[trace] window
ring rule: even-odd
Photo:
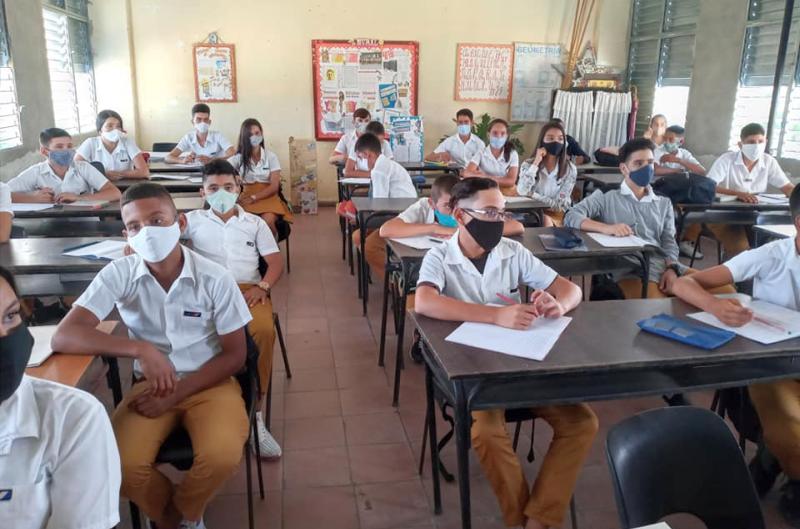
[[[10,48],[6,22],[4,0],[0,0],[0,150],[16,147],[22,144],[19,111],[19,107],[17,102],[15,80],[13,66],[11,59]]]
[[[55,125],[72,133],[81,133],[93,131],[97,109],[88,16],[88,0],[45,0],[43,10],[44,27]]]
[[[647,128],[650,117],[655,114],[664,114],[670,124],[684,124],[692,73],[696,22],[699,14],[699,0],[634,0],[628,66],[628,84],[637,87],[639,102],[636,126],[637,133],[641,133]]]

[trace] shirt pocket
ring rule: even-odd
[[[11,486],[11,499],[4,501],[0,501],[0,527],[13,527],[17,529],[38,529],[45,526],[50,514],[49,481],[45,477],[34,483]],[[0,492],[9,490],[0,484]]]
[[[214,324],[212,311],[203,307],[195,308],[183,308],[178,314],[179,322],[178,328],[179,332],[175,338],[173,352],[179,353],[172,359],[177,371],[192,371],[197,369],[209,359],[214,354],[213,345],[217,341]]]

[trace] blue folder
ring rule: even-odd
[[[644,331],[686,344],[708,350],[713,350],[729,342],[735,337],[735,333],[726,330],[713,328],[700,324],[690,323],[666,314],[660,314],[636,323]]]

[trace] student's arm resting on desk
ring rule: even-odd
[[[730,269],[723,265],[719,265],[714,267],[685,276],[676,280],[672,289],[673,294],[686,302],[714,315],[724,324],[736,327],[741,326],[752,320],[752,311],[743,306],[739,300],[730,298],[719,298],[711,294],[708,290],[716,288],[733,283],[734,279]]]
[[[106,176],[109,177],[123,178],[138,179],[145,179],[149,178],[150,173],[148,164],[145,160],[144,154],[140,152],[140,153],[133,157],[133,168],[131,169],[120,171],[106,171]]]
[[[633,234],[632,228],[625,224],[607,224],[593,219],[601,216],[607,206],[605,196],[599,189],[583,200],[570,209],[566,214],[564,218],[564,223],[566,227],[577,229],[589,232],[595,232],[615,236],[627,236]]]
[[[490,176],[495,180],[496,180],[499,186],[504,187],[512,187],[516,185],[519,168],[518,166],[509,166],[505,176]]]
[[[438,237],[448,237],[455,233],[456,228],[448,228],[436,223],[426,224],[428,223],[408,223],[399,217],[395,217],[382,225],[379,232],[382,238],[402,238],[428,235]]]
[[[794,189],[794,185],[790,183],[788,183],[780,188],[783,193],[788,197],[789,197]]]
[[[433,151],[425,156],[425,161],[442,162],[449,162],[453,159],[450,154],[445,147],[447,140],[440,143]]]
[[[478,163],[473,159],[462,172],[462,177],[466,178],[471,177],[487,177],[486,173],[480,170]]]
[[[194,162],[195,158],[195,154],[192,152],[188,152],[187,156],[182,156],[184,151],[180,147],[176,147],[166,155],[165,159],[165,163],[175,164],[190,163]]]
[[[372,175],[370,171],[364,171],[356,169],[356,162],[351,158],[346,158],[345,165],[343,173],[345,177],[350,178],[368,178]]]

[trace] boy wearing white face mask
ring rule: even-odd
[[[485,148],[483,141],[476,135],[472,133],[472,129],[474,122],[473,112],[470,109],[464,108],[458,111],[456,115],[457,133],[447,138],[438,145],[434,151],[426,156],[424,160],[436,162],[442,162],[455,165],[461,168],[465,168],[473,157]]]
[[[168,191],[158,184],[142,183],[128,188],[121,202],[121,214],[129,244],[136,253],[109,263],[95,278],[57,328],[51,344],[54,349],[67,354],[97,354],[134,358],[135,383],[113,414],[112,422],[122,461],[122,494],[137,504],[159,529],[204,529],[202,518],[207,504],[223,483],[238,469],[249,426],[240,386],[233,377],[243,367],[246,356],[245,326],[253,319],[232,275],[221,266],[182,246],[178,241],[186,226],[186,217],[178,213]],[[177,487],[153,464],[159,449],[166,438],[181,425],[191,438],[195,462]],[[94,328],[116,308],[128,331],[128,337],[106,335]]]
[[[371,120],[371,113],[365,108],[357,108],[353,114],[353,121],[354,129],[342,135],[337,143],[333,153],[329,159],[330,164],[346,162],[349,156],[352,151],[356,141],[362,134],[366,132],[366,127]]]
[[[345,165],[344,172],[344,177],[366,178],[370,177],[370,170],[363,158],[358,158],[355,148],[352,148]],[[385,129],[382,123],[375,121],[370,121],[366,126],[364,134],[372,134],[381,140],[382,154],[390,160],[394,160],[393,152],[390,144],[385,138]]]
[[[267,225],[260,217],[246,212],[237,202],[240,190],[237,174],[232,164],[223,160],[214,160],[203,167],[203,186],[199,192],[209,205],[209,209],[191,211],[186,215],[187,225],[182,237],[191,240],[194,251],[224,267],[233,275],[248,305],[253,319],[247,327],[261,353],[259,357],[259,373],[262,391],[266,391],[271,371],[275,333],[270,292],[282,275],[283,263],[278,246]],[[263,458],[272,459],[280,457],[282,449],[266,429],[261,410],[256,415],[259,431],[260,453]],[[259,255],[267,263],[267,271],[262,277],[259,273]]]
[[[198,103],[191,108],[192,122],[194,129],[182,137],[178,144],[165,158],[165,162],[174,164],[198,162],[204,164],[209,162],[213,158],[230,158],[235,152],[235,147],[218,131],[210,131],[210,107],[203,103]]]
[[[112,180],[117,180],[122,178],[145,179],[149,177],[149,168],[142,152],[136,144],[133,138],[128,136],[124,129],[122,118],[118,113],[112,110],[104,110],[98,113],[96,120],[96,128],[99,136],[86,139],[78,149],[75,157],[77,161],[99,162],[103,165],[106,177]]]

